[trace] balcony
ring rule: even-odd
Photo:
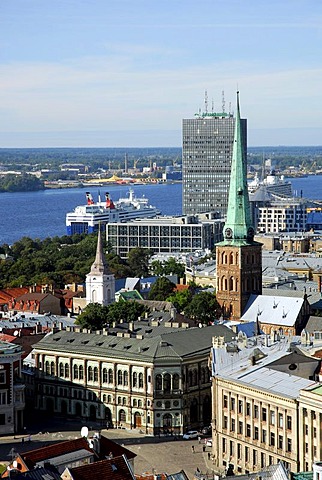
[[[178,389],[174,390],[154,390],[154,398],[164,398],[162,399],[176,398],[180,397],[182,394],[182,390]]]

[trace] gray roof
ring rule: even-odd
[[[37,343],[34,347],[36,351],[57,351],[70,354],[89,356],[98,356],[101,358],[114,358],[132,360],[139,360],[143,362],[151,362],[156,359],[184,358],[207,354],[210,350],[213,336],[224,336],[226,341],[231,341],[235,336],[233,332],[223,325],[215,325],[201,328],[177,329],[168,333],[163,333],[152,337],[140,338],[130,338],[118,336],[101,335],[86,333],[79,333],[62,331],[54,334],[48,335]]]
[[[47,315],[29,314],[27,313],[19,314],[5,318],[0,318],[0,327],[9,329],[13,328],[34,327],[38,324],[43,327],[47,327],[52,328],[61,324],[63,325],[63,328],[74,325],[76,319],[65,316],[53,315]]]
[[[322,317],[314,316],[310,316],[308,321],[305,327],[305,330],[310,333],[319,332],[321,332],[322,330]]]
[[[270,324],[278,326],[294,326],[299,315],[304,302],[304,298],[296,298],[281,296],[274,297],[266,295],[256,295],[252,294],[247,304],[244,312],[241,318],[241,321],[254,321],[258,320],[261,324]]]

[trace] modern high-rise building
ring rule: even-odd
[[[208,112],[207,103],[205,100],[205,111],[197,113],[193,119],[183,119],[183,157],[182,161],[183,177],[183,214],[187,215],[213,211],[219,211],[221,216],[226,215],[227,207],[234,134],[235,119],[232,113],[221,112],[223,113]],[[242,118],[241,123],[243,138],[244,159],[246,159],[247,145],[247,120]]]

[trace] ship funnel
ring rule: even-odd
[[[87,205],[93,205],[94,203],[93,197],[92,196],[90,192],[86,192],[86,195]]]
[[[110,199],[109,192],[106,192],[105,194],[106,204],[106,208],[114,209],[115,207],[113,201]]]

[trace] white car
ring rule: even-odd
[[[181,438],[186,439],[194,439],[198,438],[199,434],[200,435],[198,431],[194,430],[192,430],[187,432],[183,435],[183,437]]]
[[[209,447],[212,447],[212,438],[209,438],[205,439],[205,445]]]

